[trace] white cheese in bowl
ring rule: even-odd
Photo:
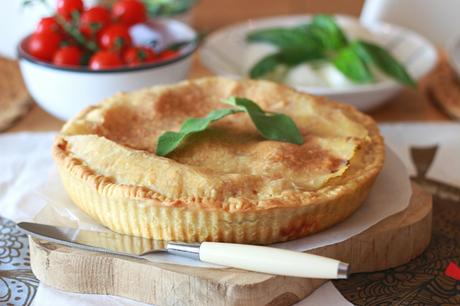
[[[312,65],[304,63],[296,66],[289,70],[284,80],[285,84],[294,84],[300,86],[307,86],[324,87],[329,86],[327,82],[323,77],[319,70]]]
[[[355,86],[355,83],[349,79],[331,63],[324,63],[319,70],[320,75],[324,78],[326,82],[328,87],[341,88],[345,88]],[[292,85],[296,85],[294,84],[289,84]]]
[[[348,88],[360,85],[349,79],[330,62],[322,61],[316,61],[312,63],[303,63],[290,68],[286,67],[280,67],[273,72],[263,78],[283,83],[292,86],[315,87]],[[245,55],[243,61],[243,68],[248,75],[252,67],[263,58],[269,55],[276,53],[279,49],[275,46],[268,43],[249,43],[245,51]],[[342,19],[337,22],[341,28],[345,33],[349,40],[361,39],[367,41],[379,44],[378,39],[367,29],[360,24],[357,20],[351,19]],[[371,66],[370,68],[376,82],[391,80],[376,68]]]

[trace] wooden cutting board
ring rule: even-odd
[[[234,269],[211,269],[187,267],[168,264],[159,264],[129,258],[79,250],[30,238],[31,264],[32,270],[39,280],[52,287],[70,292],[117,295],[148,303],[163,305],[207,305],[212,306],[227,305],[291,305],[305,298],[326,281],[319,280],[277,276]],[[351,263],[352,273],[376,271],[404,264],[424,251],[431,239],[431,215],[432,207],[431,196],[413,184],[413,193],[409,208],[380,222],[364,232],[343,242],[314,250],[310,252],[331,257]]]

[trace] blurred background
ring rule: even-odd
[[[202,31],[210,31],[219,27],[233,23],[251,19],[276,15],[305,14],[325,13],[332,14],[341,14],[359,16],[364,4],[364,0],[336,0],[332,1],[310,0],[285,0],[281,1],[277,0],[255,0],[251,1],[245,0],[199,0],[196,7],[195,26]]]

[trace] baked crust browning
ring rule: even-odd
[[[301,93],[280,85],[264,81],[237,81],[220,78],[206,78],[185,82],[171,86],[160,86],[128,94],[121,94],[86,109],[64,126],[53,147],[53,153],[64,185],[74,203],[99,222],[117,232],[149,238],[185,241],[220,241],[265,244],[299,238],[324,229],[348,217],[362,204],[383,165],[384,157],[383,141],[373,120],[351,107]],[[244,114],[234,115],[212,125],[210,130],[191,137],[177,150],[167,157],[159,157],[154,154],[157,139],[165,130],[177,130],[186,118],[204,116],[213,109],[227,106],[219,101],[230,96],[242,96],[253,100],[267,110],[287,113],[296,122],[305,139],[304,146],[265,140],[261,137]]]

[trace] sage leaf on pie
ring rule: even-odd
[[[162,134],[159,138],[157,143],[156,152],[157,156],[165,156],[174,151],[183,141],[188,136],[206,130],[212,122],[219,120],[229,115],[242,112],[248,113],[255,126],[262,135],[267,139],[278,141],[288,142],[296,144],[303,144],[303,138],[299,130],[292,119],[287,115],[278,113],[266,112],[259,107],[256,103],[246,98],[231,97],[222,101],[234,107],[229,109],[220,109],[212,111],[205,118],[190,118],[185,121],[178,132],[168,131]]]
[[[304,143],[302,135],[293,120],[287,115],[279,113],[266,112],[260,108],[257,104],[250,100],[245,98],[231,97],[230,98],[223,100],[223,102],[237,107],[247,112],[256,127],[262,135],[264,137],[271,140],[287,142],[297,144],[299,145]]]
[[[401,83],[405,85],[413,87],[416,86],[416,83],[404,67],[385,49],[375,44],[359,40],[352,43],[352,47],[359,56],[369,64],[374,64],[387,75],[395,79]]]
[[[156,154],[160,156],[165,156],[175,150],[187,136],[203,131],[213,122],[235,113],[242,112],[241,110],[235,109],[220,109],[210,112],[205,118],[190,118],[185,121],[182,125],[179,132],[168,131],[164,133],[159,137],[156,150]]]

